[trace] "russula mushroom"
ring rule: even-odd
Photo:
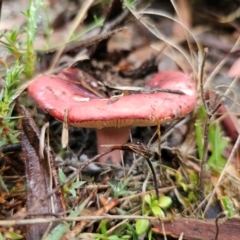
[[[50,75],[42,75],[36,78],[28,87],[28,91],[31,96],[42,109],[60,121],[64,121],[64,113],[66,109],[68,110],[67,123],[76,127],[97,128],[98,151],[102,153],[106,149],[100,145],[119,144],[127,143],[129,133],[129,128],[133,126],[153,126],[180,118],[186,115],[194,109],[197,97],[195,84],[190,77],[181,72],[165,72],[157,73],[147,84],[149,87],[184,91],[184,94],[176,94],[163,92],[145,93],[140,93],[124,96],[120,96],[114,99],[105,98],[101,98],[95,95],[80,85],[75,83],[80,80],[76,78],[79,78],[78,69],[65,69],[55,76]],[[120,163],[121,159],[121,155],[120,151],[115,151],[102,157],[99,161],[104,163],[110,156],[113,162]]]

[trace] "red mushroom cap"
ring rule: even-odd
[[[76,82],[82,82],[78,80],[80,76],[77,69],[67,69],[62,71],[56,76],[42,75],[38,77],[32,82],[28,88],[29,93],[42,109],[59,120],[63,122],[65,110],[68,110],[68,123],[73,126],[95,128],[113,127],[134,126],[151,126],[170,121],[185,116],[195,108],[197,97],[196,86],[190,77],[181,72],[163,72],[156,74],[152,80],[147,85],[151,87],[183,91],[186,94],[177,94],[161,92],[151,93],[139,93],[120,97],[111,102],[109,98],[103,99],[99,98]]]

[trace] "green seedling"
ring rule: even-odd
[[[9,193],[8,189],[3,179],[3,177],[1,173],[0,175],[0,189],[2,193],[3,191],[1,190],[3,190],[7,193]]]
[[[124,2],[124,7],[131,8],[129,7],[134,8],[137,2],[137,0],[124,0],[123,4]]]
[[[136,221],[135,228],[137,230],[135,230],[138,236],[139,236],[147,232],[150,226],[150,224],[149,220],[145,219],[140,219]]]
[[[77,189],[81,187],[85,182],[86,184],[86,181],[76,181],[76,177],[74,178],[70,181],[67,183],[63,185],[63,190],[64,196],[73,195],[71,196],[76,197],[76,190],[74,189]],[[60,183],[64,182],[65,181],[67,177],[66,176],[60,167],[58,171],[58,176]]]
[[[209,131],[209,148],[211,153],[208,160],[207,166],[207,170],[212,170],[216,172],[220,172],[224,167],[226,163],[226,159],[224,158],[222,153],[227,146],[229,142],[229,140],[223,136],[223,134],[221,130],[218,122],[216,123],[210,124]],[[203,131],[203,123],[205,123],[206,115],[206,114],[203,108],[201,108],[199,112],[199,117],[196,123],[195,122],[196,131],[196,135],[198,154],[200,159],[202,159],[203,155],[203,138],[204,140]]]
[[[116,197],[117,198],[121,196],[130,195],[134,194],[136,192],[132,191],[126,190],[128,184],[131,178],[132,177],[129,177],[123,181],[109,181],[108,183],[112,189],[113,197]]]
[[[100,227],[101,233],[97,233],[93,234],[96,239],[107,240],[127,240],[131,238],[131,236],[129,235],[124,235],[120,237],[118,236],[121,234],[117,235],[113,234],[113,235],[108,236],[107,231],[107,225],[106,221],[102,220],[100,224]]]
[[[170,197],[165,196],[161,196],[158,200],[155,194],[149,195],[151,194],[148,194],[144,196],[143,210],[143,214],[146,216],[148,216],[152,215],[158,217],[164,217],[166,216],[164,210],[166,210],[172,205],[172,201]],[[146,233],[150,226],[150,224],[149,220],[145,219],[140,219],[136,221],[135,229],[136,227],[136,233],[139,235]]]
[[[221,198],[221,203],[224,210],[225,211],[227,211],[227,216],[230,217],[234,217],[235,211],[235,210],[231,201],[229,197],[227,196],[225,196]]]
[[[199,186],[199,177],[197,173],[190,169],[185,169],[185,170],[187,173],[187,177],[184,176],[180,170],[175,170],[171,168],[168,168],[166,172],[167,174],[167,178],[175,184],[173,185],[180,186],[181,188],[185,193],[185,197],[181,195],[179,191],[176,188],[175,193],[177,194],[176,196],[181,204],[185,206],[189,206],[191,202],[192,203],[193,203],[198,200],[197,199],[196,193]],[[174,182],[173,180],[174,178]]]
[[[155,194],[150,195],[150,194],[146,195],[145,194],[144,201],[147,205],[146,204],[146,208],[144,208],[145,212],[144,210],[145,215],[151,215],[153,214],[154,216],[163,217],[165,216],[165,214],[163,210],[165,210],[169,208],[171,206],[172,202],[171,198],[166,196],[161,196],[158,200]]]

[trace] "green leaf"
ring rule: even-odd
[[[132,238],[130,239],[134,240],[138,240],[138,236],[136,232],[136,231],[131,224],[127,223],[126,224],[130,232]]]
[[[162,210],[159,206],[152,206],[151,209],[154,215],[154,216],[163,217],[165,216],[164,212]]]
[[[221,200],[224,210],[228,212],[227,216],[230,217],[234,217],[234,213],[235,211],[232,203],[229,197],[227,196],[225,196],[221,198]]]
[[[120,237],[122,238],[120,239],[124,240],[127,239],[125,240],[131,239],[132,236],[128,235],[124,235]]]
[[[229,142],[230,141],[226,138],[221,135],[223,135],[220,129],[219,124],[214,124],[210,126],[209,133],[209,143],[211,147],[212,151],[212,153],[210,157],[209,158],[207,166],[209,170],[209,168],[211,168],[216,171],[218,172],[222,170],[226,163],[226,159],[222,156],[222,153],[227,146]]]
[[[122,237],[119,238],[117,235],[110,235],[112,236],[108,236],[107,239],[108,240],[122,240]]]
[[[62,183],[66,180],[66,176],[62,169],[60,167],[58,170],[58,176],[60,183]]]
[[[151,228],[148,232],[148,240],[152,240],[153,239],[152,234],[152,230]]]
[[[70,189],[68,190],[74,198],[75,196],[76,198],[76,193],[75,189]]]
[[[108,235],[106,235],[107,231],[107,226],[106,221],[102,220],[100,224],[101,233],[106,236]]]
[[[98,233],[93,233],[94,237],[97,239],[104,239],[106,237],[102,234]]]
[[[150,225],[150,224],[149,220],[145,219],[139,219],[136,221],[136,225],[135,226],[137,235],[141,235],[146,232]]]
[[[5,233],[5,237],[6,239],[10,239],[14,240],[23,239],[23,236],[19,234],[9,231],[6,231]]]
[[[144,200],[147,204],[148,202],[149,207],[151,204],[151,196],[152,195],[148,194],[144,196]]]
[[[0,187],[6,191],[8,194],[9,192],[6,185],[2,176],[2,174],[0,174]]]
[[[203,127],[201,125],[200,121],[198,121],[195,123],[196,135],[196,140],[198,153],[199,159],[202,159],[203,155]]]
[[[198,200],[197,199],[197,198],[194,192],[192,191],[190,192],[189,192],[188,196],[188,200],[192,203]]]
[[[80,188],[84,183],[85,185],[86,181],[80,181],[72,183],[71,187],[75,189],[78,188]]]
[[[158,206],[163,209],[166,209],[170,207],[172,203],[172,199],[169,197],[165,196],[161,196],[158,203]]]

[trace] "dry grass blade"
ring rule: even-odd
[[[75,19],[71,28],[67,36],[66,41],[67,42],[69,41],[72,35],[78,26],[83,20],[88,10],[93,3],[94,2],[93,0],[89,0],[89,1],[84,2],[84,4],[82,8],[80,10],[75,18]],[[49,72],[51,73],[54,69],[60,57],[64,50],[65,46],[64,44],[57,52],[54,58],[48,71]]]
[[[196,76],[196,72],[194,64],[194,59],[191,59],[191,57],[181,46],[177,45],[172,41],[168,38],[164,36],[161,32],[157,30],[157,28],[153,25],[147,22],[142,16],[147,15],[153,15],[165,17],[170,19],[176,22],[182,26],[190,35],[195,41],[197,44],[199,50],[200,48],[200,46],[199,46],[197,41],[193,35],[192,35],[190,30],[182,23],[169,14],[160,10],[150,9],[145,10],[143,11],[137,12],[132,9],[130,9],[130,10],[135,17],[140,20],[142,24],[153,34],[158,38],[166,43],[170,48],[175,49],[182,54],[192,69]],[[189,49],[191,53],[192,50],[193,49]],[[197,54],[192,54],[192,56],[196,55]],[[196,58],[195,61],[196,63]]]

